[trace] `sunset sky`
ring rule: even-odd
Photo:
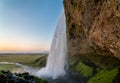
[[[53,33],[59,17],[61,12],[62,12],[63,8],[62,0],[0,0],[0,52],[34,52],[47,51],[49,50],[52,39]]]

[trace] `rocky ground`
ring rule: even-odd
[[[9,71],[2,70],[0,73],[0,83],[80,83],[78,82],[82,83],[86,83],[88,79],[83,77],[83,76],[79,74],[76,72],[71,71],[67,72],[67,73],[64,77],[60,77],[57,79],[46,78],[46,81],[45,79],[41,79],[37,77],[30,75],[28,74],[30,73],[15,73],[13,74]]]
[[[58,79],[52,79],[48,78],[44,79],[43,78],[41,79],[32,75],[31,75],[28,73],[11,73],[10,71],[6,71],[4,70],[0,71],[0,83],[119,83],[120,81],[120,67],[118,66],[108,69],[106,68],[102,68],[98,66],[97,66],[93,63],[92,62],[88,62],[82,61],[78,59],[79,60],[72,60],[70,64],[69,64],[70,66],[68,70],[67,69],[67,74],[63,77],[58,77]]]
[[[0,70],[0,83],[47,83],[49,82],[43,79],[40,79],[34,76],[30,75],[28,74],[30,73],[15,73],[13,74],[9,71],[2,70],[1,72]]]

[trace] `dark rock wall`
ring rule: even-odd
[[[64,0],[64,4],[66,17],[67,29],[67,37],[69,42],[68,43],[68,51],[69,55],[73,56],[77,56],[87,54],[95,53],[100,55],[109,56],[114,56],[118,58],[120,58],[120,0]]]

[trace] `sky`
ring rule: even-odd
[[[36,52],[45,51],[49,51],[51,42],[55,27],[56,27],[58,19],[60,15],[63,10],[63,4],[62,0],[0,0],[0,52]]]

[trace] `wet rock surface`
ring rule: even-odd
[[[57,79],[45,78],[46,80],[35,77],[36,76],[29,75],[29,73],[15,73],[13,74],[9,71],[2,70],[0,76],[0,83],[87,83],[88,78],[83,77],[82,75],[78,74],[78,72],[70,71],[68,71],[66,75],[62,77],[58,77]]]
[[[15,73],[13,74],[9,71],[2,70],[0,76],[0,83],[47,83],[49,82],[43,79],[40,79],[34,76],[30,75],[28,74],[30,73]]]
[[[60,77],[59,78],[54,80],[52,79],[46,79],[50,82],[48,83],[87,83],[88,78],[83,77],[82,75],[78,74],[78,72],[70,71],[66,73],[68,74],[64,75],[66,76]]]
[[[58,77],[57,79],[52,79],[48,78],[46,79],[50,82],[48,83],[87,83],[88,79],[88,78],[83,77],[82,75],[78,74],[78,72],[70,71],[69,72],[68,71],[66,75],[62,77]]]

